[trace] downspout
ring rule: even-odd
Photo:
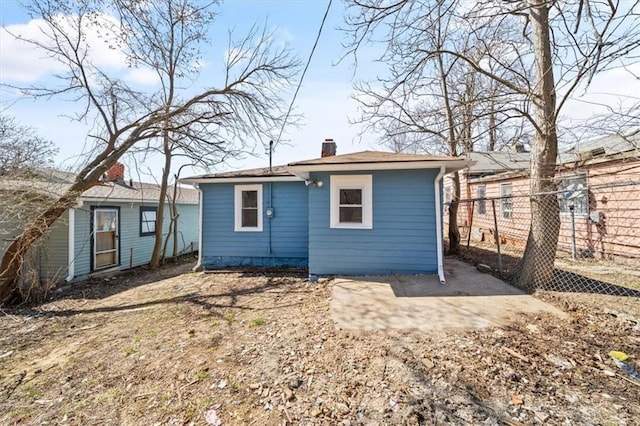
[[[268,255],[272,257],[272,228],[271,230],[272,222],[272,217],[268,217]],[[269,181],[269,208],[273,210],[273,183]]]
[[[199,208],[199,217],[198,222],[199,226],[198,241],[198,257],[196,265],[192,269],[192,271],[198,271],[202,268],[202,264],[203,236],[202,238],[203,232],[203,193],[201,189],[198,184],[194,184],[194,188],[198,190]]]
[[[437,248],[437,263],[439,280],[442,285],[446,284],[445,274],[444,274],[443,251],[444,242],[443,241],[442,212],[440,190],[440,184],[445,172],[445,167],[441,165],[440,170],[434,181],[436,214],[436,226]]]
[[[67,283],[71,282],[75,276],[75,269],[74,271],[75,263],[75,208],[69,208],[68,229],[68,276],[64,279]]]

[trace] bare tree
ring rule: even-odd
[[[224,141],[262,132],[268,132],[277,127],[284,110],[281,96],[286,90],[297,65],[286,46],[279,45],[267,32],[255,31],[238,42],[230,42],[225,66],[218,79],[211,73],[204,87],[195,87],[175,93],[169,103],[166,96],[168,85],[159,90],[145,91],[128,83],[118,74],[96,64],[91,54],[88,34],[100,34],[102,41],[121,51],[132,67],[146,64],[142,58],[162,60],[162,53],[155,57],[148,52],[163,50],[163,40],[153,40],[147,35],[139,37],[135,27],[131,26],[137,18],[129,15],[138,11],[132,2],[88,0],[71,1],[35,0],[27,7],[32,16],[40,18],[44,24],[41,32],[45,39],[25,39],[19,34],[13,35],[32,44],[57,61],[65,69],[57,74],[59,85],[55,87],[37,87],[21,88],[25,96],[71,98],[85,106],[76,118],[82,120],[93,119],[97,125],[89,136],[93,142],[93,148],[71,187],[36,217],[6,250],[0,265],[0,303],[4,303],[16,296],[16,287],[23,255],[74,202],[83,192],[99,183],[101,177],[117,160],[134,146],[162,138],[166,134],[205,141],[217,141],[224,150]],[[192,19],[191,13],[207,13],[202,4],[168,0],[139,2],[151,14],[159,14],[177,4],[185,4],[183,20]],[[164,58],[164,69],[179,73],[185,56],[177,55]]]
[[[41,191],[36,190],[37,185],[30,185],[40,180],[51,172],[47,167],[52,165],[57,149],[53,143],[40,137],[33,128],[21,124],[12,116],[2,113],[0,117],[0,233],[8,238],[10,233],[23,228],[26,223],[34,218],[34,214],[43,206],[46,200]]]
[[[442,52],[455,47],[479,63],[488,51],[504,50],[497,41],[492,44],[485,40],[476,40],[477,34],[457,27],[459,23],[451,10],[452,4],[441,2],[417,2],[410,5],[400,2],[393,5],[379,7],[379,2],[354,2],[353,14],[348,17],[349,28],[355,38],[349,47],[355,52],[370,31],[389,19],[388,31],[378,40],[386,47],[379,61],[389,65],[389,77],[380,77],[373,83],[359,83],[355,97],[360,104],[362,114],[359,120],[366,130],[381,135],[382,142],[395,150],[434,153],[456,156],[463,152],[473,151],[475,146],[482,143],[494,148],[499,119],[501,124],[515,117],[507,114],[512,98],[501,93],[492,81],[459,58]],[[457,253],[460,238],[457,223],[457,215],[460,196],[460,179],[457,171],[452,178],[453,188],[449,210],[449,253]],[[497,35],[488,35],[495,40]]]
[[[21,124],[13,117],[1,112],[0,117],[0,234],[4,234],[8,237],[9,233],[23,228],[26,223],[34,217],[35,212],[44,205],[46,199],[41,192],[35,189],[40,185],[30,184],[41,180],[52,172],[47,168],[53,164],[53,158],[58,151],[54,144],[38,135],[33,128]]]
[[[396,43],[401,43],[406,20],[402,15],[424,16],[436,9],[447,9],[445,14],[435,14],[441,19],[456,20],[448,29],[472,34],[479,43],[497,39],[491,36],[495,34],[507,51],[485,50],[481,61],[462,45],[449,45],[442,48],[432,45],[416,46],[415,51],[426,56],[444,56],[457,59],[500,86],[500,92],[511,98],[509,111],[525,118],[534,130],[531,167],[531,200],[532,222],[526,250],[516,282],[523,287],[546,284],[551,281],[559,229],[559,212],[554,180],[558,140],[558,116],[568,101],[580,91],[585,91],[596,75],[605,70],[635,62],[640,46],[640,17],[637,13],[638,1],[620,1],[597,2],[593,0],[555,1],[540,0],[504,1],[484,0],[473,4],[456,0],[446,1],[436,0],[384,2],[377,0],[352,0],[352,7],[355,12],[349,22],[353,27],[354,41],[352,46],[356,50],[381,24],[387,24],[399,39]],[[519,31],[500,31],[501,28],[514,28],[513,22],[518,23]],[[524,71],[532,66],[536,72],[533,79]],[[423,21],[415,20],[414,28]],[[422,27],[423,32],[433,30]]]
[[[128,44],[132,47],[128,59],[137,66],[143,65],[156,74],[161,86],[158,96],[168,112],[175,103],[180,103],[180,88],[188,85],[199,75],[200,67],[196,66],[202,59],[199,47],[208,40],[207,31],[215,20],[215,16],[210,10],[211,3],[201,3],[190,0],[166,0],[153,3],[147,3],[134,0],[114,0],[121,27],[129,34],[135,34]],[[168,193],[173,157],[185,156],[193,159],[196,164],[205,167],[214,165],[235,153],[233,147],[210,129],[212,123],[194,123],[175,132],[169,119],[164,125],[158,147],[154,146],[155,140],[149,141],[149,145],[136,148],[144,153],[158,151],[163,155],[164,161],[160,183],[160,193],[156,219],[155,240],[150,264],[153,268],[160,266],[166,246],[163,242],[165,211],[165,201],[171,198]],[[228,58],[231,63],[241,60],[249,53],[246,49],[229,46]],[[271,112],[264,111],[271,126],[279,120],[277,109],[274,117]],[[258,28],[254,28],[247,40],[252,40],[259,36],[264,39],[268,37],[267,33],[258,34]],[[177,231],[177,212],[173,209],[169,227]],[[252,54],[261,54],[254,50]]]
[[[4,113],[0,113],[0,177],[7,179],[11,179],[28,176],[34,172],[34,168],[50,166],[53,164],[53,158],[56,154],[58,150],[52,142],[44,139],[37,134],[33,128],[20,124],[12,117]]]
[[[11,243],[15,235],[19,233],[27,224],[33,221],[39,211],[51,201],[47,193],[55,190],[55,179],[64,179],[64,173],[59,173],[50,168],[57,150],[53,143],[39,136],[33,128],[20,124],[11,116],[1,113],[0,120],[0,253]],[[37,290],[41,287],[38,265],[31,262],[33,267],[19,290],[24,293],[29,293],[32,298],[39,298],[45,293]],[[38,259],[43,252],[31,250],[31,254]],[[32,256],[28,256],[30,261]]]

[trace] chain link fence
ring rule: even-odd
[[[471,184],[467,192],[478,197],[459,200],[457,218],[460,235],[460,252],[464,258],[504,279],[509,280],[526,290],[550,290],[640,297],[640,175],[629,175],[589,185],[583,175],[573,175],[558,182],[558,192],[542,194],[527,194],[529,184],[527,179],[480,181]],[[544,262],[553,261],[553,273],[549,280],[519,280],[523,267],[523,259],[531,224],[532,200],[536,201],[533,208],[541,208],[547,223],[541,225],[552,231],[559,222],[558,240],[554,259],[536,256],[534,268],[544,269]],[[448,227],[448,213],[451,203],[445,203],[445,222]],[[546,196],[551,196],[551,203],[539,202]],[[547,252],[553,256],[553,248]]]

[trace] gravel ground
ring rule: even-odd
[[[565,321],[549,315],[521,316],[511,327],[451,332],[381,331],[356,332],[336,329],[330,311],[332,280],[309,284],[303,271],[254,271],[193,274],[185,264],[155,272],[141,271],[132,275],[92,281],[60,289],[53,300],[37,307],[0,312],[0,424],[75,425],[109,424],[118,425],[250,424],[261,425],[314,424],[370,425],[395,424],[513,425],[548,424],[640,425],[640,384],[621,371],[607,355],[613,349],[631,355],[630,365],[640,370],[640,305],[637,298],[575,293],[546,292],[535,295],[565,310],[571,317]]]

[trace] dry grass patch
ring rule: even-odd
[[[540,295],[571,313],[565,322],[549,315],[523,316],[511,327],[452,333],[431,333],[374,331],[363,333],[336,330],[329,311],[332,281],[309,285],[303,273],[245,272],[194,274],[181,265],[154,273],[76,285],[56,299],[36,308],[11,311],[0,318],[0,424],[107,424],[122,425],[157,424],[206,424],[205,414],[214,412],[226,424],[280,425],[285,424],[503,424],[509,422],[559,424],[632,424],[640,415],[640,387],[620,377],[606,354],[612,349],[626,351],[636,360],[640,355],[640,332],[631,319],[640,317],[638,299],[608,296],[606,306],[597,295],[573,295],[550,293]],[[604,310],[613,305],[628,316],[616,316]]]

